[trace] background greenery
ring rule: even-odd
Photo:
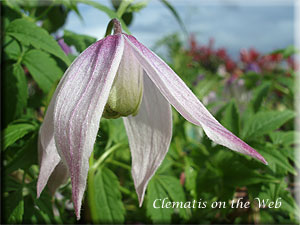
[[[175,34],[162,38],[156,47],[165,46],[168,50],[168,63],[204,103],[222,124],[261,153],[270,164],[266,166],[251,158],[231,151],[222,146],[216,145],[207,138],[200,127],[193,126],[173,110],[173,137],[169,151],[163,163],[149,184],[143,206],[139,209],[138,202],[130,172],[131,162],[127,138],[121,119],[113,120],[102,119],[92,159],[87,191],[84,202],[80,221],[76,221],[71,198],[71,187],[70,182],[62,186],[53,197],[46,188],[39,199],[36,198],[36,185],[39,169],[38,164],[37,143],[38,131],[53,93],[59,80],[74,58],[97,39],[64,29],[63,36],[57,36],[57,30],[62,29],[69,12],[74,11],[81,17],[77,4],[82,3],[98,9],[112,18],[116,17],[121,20],[124,30],[128,34],[134,13],[148,6],[146,1],[113,2],[113,8],[109,9],[98,2],[80,0],[76,1],[49,1],[41,6],[39,1],[1,1],[3,27],[1,35],[3,45],[2,52],[2,97],[3,101],[2,112],[2,219],[2,223],[206,223],[253,223],[258,224],[269,223],[297,223],[297,213],[299,209],[295,202],[295,178],[299,164],[294,155],[294,148],[296,144],[293,118],[295,117],[294,102],[295,65],[293,58],[295,51],[292,46],[262,55],[256,49],[242,50],[239,60],[234,60],[227,54],[226,49],[215,49],[211,40],[207,45],[199,45],[191,35],[188,45]],[[153,209],[153,200],[167,198],[173,201],[208,201],[208,207],[200,209]],[[250,209],[210,209],[209,204],[215,201],[223,201],[229,204],[234,198],[252,202]],[[257,197],[274,201],[281,197],[282,206],[278,208],[259,208],[253,200]],[[162,4],[171,11],[186,33],[184,25],[172,5],[163,0]]]

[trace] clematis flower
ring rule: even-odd
[[[86,185],[90,157],[96,138],[101,117],[112,118],[122,117],[126,130],[132,157],[132,176],[140,205],[142,204],[147,184],[163,160],[168,150],[172,135],[172,118],[171,105],[187,120],[196,125],[202,127],[209,138],[215,142],[236,151],[253,157],[267,164],[263,157],[252,148],[222,126],[210,113],[172,69],[154,53],[139,42],[133,36],[122,33],[118,20],[114,20],[115,33],[95,43],[82,52],[67,70],[59,83],[50,103],[39,134],[40,170],[37,186],[37,195],[39,196],[47,183],[50,176],[49,185],[53,191],[69,176],[71,177],[72,197],[76,214],[79,220],[82,200]]]

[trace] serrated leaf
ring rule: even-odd
[[[258,149],[259,153],[270,163],[268,164],[275,164],[280,167],[293,174],[296,175],[297,173],[295,169],[289,162],[286,156],[279,150],[271,148],[261,147],[262,148]],[[275,173],[276,171],[272,168],[274,167],[270,167]]]
[[[295,112],[288,110],[284,110],[286,111],[278,111],[260,112],[254,115],[248,120],[246,121],[245,126],[243,130],[243,137],[248,139],[261,136],[270,132],[280,127],[295,116]]]
[[[288,146],[295,143],[296,141],[296,132],[294,131],[275,131],[277,132],[272,132],[269,134],[271,139],[273,143],[274,144],[279,145],[277,144],[281,144],[287,146]]]
[[[171,208],[162,208],[162,201],[168,196],[163,186],[153,178],[150,181],[148,185],[147,192],[147,214],[151,219],[153,223],[169,223],[170,225],[171,220],[171,216],[173,213],[173,209]],[[168,202],[171,199],[167,199]],[[155,208],[158,207],[160,208]]]
[[[231,101],[227,106],[225,109],[224,115],[222,119],[222,124],[228,129],[236,135],[239,136],[239,129],[240,119],[238,109],[236,105],[235,101]]]
[[[37,49],[41,49],[56,56],[62,60],[68,65],[70,64],[70,61],[58,44],[51,35],[49,35],[47,31],[40,27],[39,27],[34,23],[22,18],[23,19],[17,19],[10,23],[7,28],[6,33],[7,35],[11,35],[23,44],[26,45],[31,45]]]
[[[155,179],[155,180],[161,184],[164,189],[165,189],[172,200],[174,202],[181,202],[184,204],[186,201],[185,195],[182,187],[179,180],[176,178],[172,176],[161,175],[157,175]],[[187,210],[184,208],[180,208],[182,207],[178,208],[180,216],[185,219],[189,219],[188,218]]]
[[[88,47],[95,42],[96,42],[97,39],[93,37],[86,35],[80,35],[70,31],[66,30],[64,30],[64,37],[63,35],[64,42],[70,46],[74,45],[78,52],[82,52]]]
[[[52,58],[46,53],[42,51],[34,49],[27,52],[24,56],[22,62],[27,68],[35,81],[36,81],[39,87],[46,93],[48,93],[52,87],[54,83],[55,82],[60,79],[63,74],[63,72],[57,64],[55,60]]]
[[[96,207],[98,212],[97,217],[94,222],[97,223],[123,223],[124,219],[125,209],[122,202],[121,197],[119,180],[113,172],[107,168],[102,168],[98,170],[94,178],[94,182],[95,202]]]
[[[265,82],[257,88],[255,89],[252,100],[250,105],[255,113],[258,112],[261,106],[263,100],[267,95],[270,88],[271,84],[270,82]]]
[[[2,137],[3,149],[4,150],[15,142],[23,137],[27,134],[33,131],[37,128],[36,126],[30,123],[19,123],[10,125],[5,129],[4,130],[3,135]]]
[[[9,123],[14,120],[20,117],[27,105],[28,92],[27,87],[27,83],[25,75],[22,67],[18,63],[13,65],[9,65],[6,67],[3,75],[4,79],[3,85],[4,93],[4,119],[3,123],[4,127]]]
[[[22,193],[22,188],[17,189],[19,190],[9,193],[8,197],[7,197],[3,199],[5,204],[5,217],[6,223],[22,223],[23,216],[24,212],[24,203]]]

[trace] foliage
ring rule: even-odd
[[[298,207],[295,202],[295,177],[299,164],[294,155],[294,148],[296,144],[293,120],[295,116],[293,105],[294,95],[295,66],[293,60],[294,49],[290,47],[264,55],[253,49],[241,51],[240,61],[236,62],[230,58],[225,49],[214,50],[212,41],[208,46],[198,46],[195,39],[191,38],[189,47],[185,48],[177,36],[167,37],[160,43],[167,46],[170,54],[170,65],[182,78],[193,91],[209,108],[221,123],[256,149],[266,158],[270,165],[266,166],[250,158],[230,151],[224,147],[212,143],[204,134],[201,128],[193,125],[185,120],[174,110],[173,136],[170,148],[166,158],[149,184],[143,206],[139,207],[130,172],[131,168],[130,152],[124,127],[121,119],[111,120],[102,119],[93,155],[90,160],[91,166],[89,173],[87,193],[84,201],[81,221],[76,221],[71,200],[71,186],[69,182],[61,187],[53,197],[50,190],[44,190],[40,198],[36,198],[36,184],[39,170],[38,163],[38,132],[52,95],[61,77],[76,55],[70,46],[80,53],[96,40],[96,38],[65,30],[63,36],[56,36],[65,22],[69,12],[73,11],[81,18],[75,1],[53,1],[48,5],[40,5],[39,1],[7,1],[2,2],[3,13],[3,55],[2,62],[5,66],[2,85],[4,104],[2,118],[2,154],[3,162],[2,183],[3,222],[10,223],[181,223],[296,223]],[[102,11],[110,17],[118,17],[123,19],[123,28],[128,31],[133,15],[148,4],[144,1],[124,1],[120,4],[113,0],[114,11],[93,1],[79,1]],[[239,198],[252,203],[250,208],[240,209],[230,207],[211,209],[210,204],[218,200],[229,204],[234,200]],[[256,197],[273,201],[281,197],[281,208],[259,208],[255,201]],[[164,200],[182,204],[181,208],[163,208],[160,203]],[[182,23],[175,10],[167,1],[163,1],[181,23]],[[201,207],[191,207],[195,199]]]

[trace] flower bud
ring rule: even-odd
[[[117,73],[112,87],[110,91],[109,97],[104,110],[103,116],[108,119],[113,119],[121,117],[126,117],[130,115],[134,116],[138,113],[139,107],[141,103],[143,94],[143,68],[131,57],[134,57],[131,51],[124,54]]]

